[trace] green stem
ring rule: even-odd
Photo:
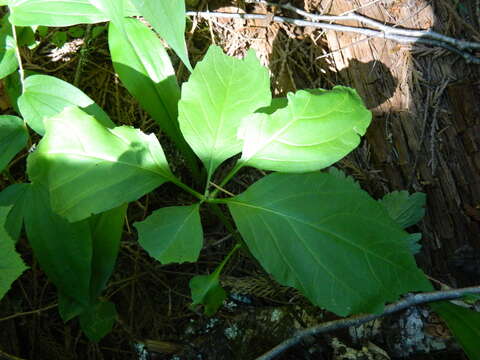
[[[242,244],[240,243],[236,243],[236,244],[233,248],[225,258],[222,262],[217,268],[214,273],[215,274],[220,274],[224,267],[228,262],[235,252],[242,247]]]
[[[238,171],[242,169],[244,165],[245,164],[239,161],[236,164],[225,177],[219,185],[219,189],[225,186],[234,176]],[[217,188],[213,190],[209,197],[209,202],[214,202],[216,201],[211,201],[215,199],[217,195],[220,190]]]
[[[182,182],[178,179],[176,177],[172,176],[169,180],[173,183],[179,187],[192,195],[198,199],[202,202],[203,202],[206,200],[204,195],[201,194]]]
[[[25,75],[21,57],[20,50],[18,44],[18,40],[15,25],[11,24],[12,30],[12,34],[14,39],[15,45],[15,52],[17,59],[19,67],[19,73],[20,81],[22,88],[22,95],[24,91],[24,89]],[[12,13],[12,11],[10,8],[10,13]]]

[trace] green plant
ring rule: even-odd
[[[9,115],[0,117],[0,168],[8,175],[8,164],[29,141],[27,126],[43,137],[27,158],[28,183],[10,185],[0,193],[0,234],[1,262],[8,261],[0,285],[0,297],[25,268],[13,247],[23,225],[30,244],[42,268],[58,289],[60,313],[65,322],[79,316],[82,329],[92,341],[98,341],[111,329],[116,317],[115,306],[100,296],[113,270],[118,251],[127,205],[167,182],[173,183],[197,200],[191,204],[160,208],[136,226],[141,246],[154,258],[164,264],[196,261],[203,246],[203,233],[199,209],[206,205],[233,230],[229,217],[220,206],[227,206],[242,238],[213,274],[194,277],[190,283],[194,305],[204,305],[206,315],[214,314],[227,295],[218,282],[221,271],[232,255],[245,244],[251,254],[281,284],[297,288],[313,303],[342,316],[363,312],[381,312],[385,304],[408,292],[428,290],[432,288],[422,271],[417,268],[412,252],[418,250],[419,235],[408,233],[403,229],[421,220],[425,198],[422,194],[394,193],[379,201],[373,199],[352,179],[334,168],[321,172],[356,148],[371,122],[371,115],[353,89],[336,85],[332,90],[311,89],[289,94],[286,99],[272,99],[268,74],[252,51],[242,60],[226,56],[219,47],[212,46],[180,91],[170,59],[157,36],[144,23],[124,16],[143,14],[190,68],[183,37],[185,6],[166,2],[101,0],[50,1],[49,14],[39,17],[37,11],[47,0],[10,0],[10,17],[2,20],[18,26],[61,26],[110,20],[109,43],[113,64],[122,82],[180,149],[194,178],[193,184],[185,183],[174,174],[156,137],[128,126],[116,126],[104,111],[79,89],[59,79],[45,75],[23,75],[14,26],[2,29],[3,53],[0,71],[4,76],[14,73],[19,64],[21,94],[13,98],[23,119]],[[242,169],[247,166],[271,172],[239,195],[225,197],[224,186]],[[241,153],[233,168],[216,184],[212,184],[220,164]],[[171,25],[163,27],[160,20],[169,18]],[[199,169],[198,159],[204,164],[204,171]]]

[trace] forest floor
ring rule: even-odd
[[[393,41],[268,21],[251,21],[224,19],[191,19],[187,35],[187,45],[193,63],[200,61],[211,43],[219,45],[230,55],[241,57],[252,47],[271,72],[273,93],[278,97],[301,88],[329,88],[338,84],[356,88],[374,114],[374,121],[362,145],[337,165],[357,179],[370,194],[378,198],[393,190],[424,191],[428,197],[426,218],[415,230],[423,232],[422,250],[417,259],[421,268],[438,283],[453,287],[475,285],[480,275],[480,112],[480,66],[466,63],[464,59],[443,49],[422,44],[400,44]],[[0,349],[15,356],[6,359],[180,359],[254,359],[293,334],[295,330],[330,320],[336,317],[314,307],[296,291],[278,285],[249,257],[241,253],[230,262],[221,282],[231,295],[215,317],[208,318],[190,307],[189,279],[194,275],[211,273],[230,249],[234,240],[220,222],[209,213],[201,214],[205,229],[205,244],[199,263],[162,266],[149,257],[138,245],[131,224],[143,219],[155,209],[190,200],[166,184],[153,193],[130,205],[120,257],[105,296],[117,305],[119,319],[112,332],[98,345],[91,345],[82,334],[76,321],[64,324],[58,314],[56,292],[33,259],[27,244],[23,241],[18,249],[30,267],[0,304]],[[360,328],[311,338],[281,355],[278,359],[466,359],[444,325],[427,307],[422,306]],[[156,125],[122,86],[112,67],[105,31],[86,45],[71,30],[65,44],[59,47],[52,41],[62,29],[52,29],[37,48],[22,53],[27,70],[54,75],[76,85],[96,101],[116,123],[136,126],[147,132],[159,133]],[[439,33],[480,42],[480,11],[478,1],[435,0],[304,0],[291,3],[311,13],[339,14],[353,10],[388,24],[420,29],[434,28]],[[246,4],[242,1],[198,1],[193,10],[238,13],[274,14],[297,18],[292,12],[260,4]],[[237,194],[262,175],[255,170],[241,172],[228,190]],[[23,180],[25,163],[20,159],[11,170],[17,181]],[[172,53],[180,82],[188,79],[188,72]],[[12,107],[0,88],[0,111],[7,114]],[[171,157],[178,156],[161,134],[160,139]],[[0,188],[9,182],[1,179]]]

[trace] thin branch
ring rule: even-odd
[[[38,314],[45,311],[49,310],[58,306],[58,305],[59,304],[55,303],[42,308],[30,311],[17,313],[3,318],[0,318],[0,322],[1,322],[13,319],[19,317]]]
[[[213,18],[223,18],[249,20],[263,20],[268,22],[272,21],[278,23],[287,23],[302,27],[309,27],[320,28],[325,30],[329,30],[356,33],[370,37],[386,39],[406,44],[417,43],[422,43],[427,45],[440,47],[448,50],[462,56],[467,63],[480,64],[480,59],[470,53],[443,41],[422,37],[410,36],[402,35],[391,32],[387,33],[383,31],[359,27],[349,26],[337,24],[309,21],[278,16],[272,17],[268,15],[258,14],[227,13],[219,12],[202,12],[188,11],[186,15],[200,17],[208,19]]]
[[[357,21],[373,27],[387,34],[394,34],[419,38],[428,38],[449,44],[461,50],[470,49],[480,49],[480,43],[467,41],[454,38],[429,30],[423,30],[400,28],[396,26],[390,26],[368,17],[354,12],[350,12],[340,15],[322,15],[312,14],[295,7],[289,3],[285,4],[278,4],[263,0],[247,0],[247,2],[260,3],[266,4],[272,6],[276,6],[293,12],[306,18],[316,21],[334,22],[341,21]]]
[[[323,333],[360,325],[376,319],[408,308],[414,306],[431,302],[452,300],[460,298],[468,294],[480,294],[480,286],[464,288],[407,295],[405,298],[395,303],[386,306],[384,311],[380,314],[376,314],[358,315],[347,318],[327,322],[314,326],[298,332],[292,337],[286,340],[255,360],[271,360],[289,348],[297,344],[306,337]]]
[[[20,358],[13,355],[7,353],[1,350],[0,351],[0,359],[11,360],[25,360],[22,358]]]

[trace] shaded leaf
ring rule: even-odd
[[[7,207],[12,207],[11,211],[8,214],[5,224],[5,228],[9,235],[16,241],[19,239],[22,227],[23,227],[23,221],[25,209],[25,200],[27,197],[27,193],[29,190],[29,184],[21,183],[23,184],[12,184],[0,192],[0,206]]]
[[[4,170],[5,168],[18,152],[27,145],[28,137],[28,133],[23,121],[23,120],[15,116],[5,115],[0,115],[0,172]]]
[[[47,190],[39,185],[29,185],[29,190],[25,194],[25,203],[29,205],[24,208],[24,219],[27,236],[35,256],[51,282],[64,294],[85,305],[90,302],[90,282],[91,274],[92,242],[89,225],[87,221],[71,223],[52,212]]]
[[[188,206],[165,207],[155,211],[145,220],[134,225],[138,229],[140,245],[154,258],[164,264],[175,263],[192,262],[197,261],[201,249],[203,245],[203,232],[199,212],[199,204]]]
[[[425,213],[426,194],[419,192],[410,194],[406,191],[395,191],[385,195],[379,202],[385,207],[385,208],[393,220],[394,220],[403,228],[407,228],[419,222],[424,217]]]
[[[18,98],[18,105],[22,115],[32,129],[42,136],[45,132],[44,119],[55,116],[60,113],[66,108],[72,106],[82,107],[84,111],[93,116],[101,123],[105,126],[110,127],[114,126],[107,114],[91,99],[80,90],[74,86],[64,81],[52,76],[44,75],[31,75],[25,81],[24,93]]]
[[[215,271],[214,273],[207,275],[196,276],[191,279],[189,283],[192,299],[193,301],[192,306],[200,305],[204,305],[204,314],[211,317],[223,303],[226,298],[226,293],[219,283],[219,271]]]
[[[480,313],[448,302],[429,303],[430,307],[441,316],[469,358],[471,360],[476,360],[480,359],[480,348],[478,345],[480,337]]]
[[[251,252],[268,272],[281,284],[297,288],[315,304],[342,316],[364,312],[381,312],[385,302],[396,301],[400,295],[410,291],[430,290],[430,284],[422,272],[418,269],[407,245],[408,234],[392,221],[383,208],[365,192],[349,180],[324,173],[312,173],[299,175],[275,173],[263,178],[243,193],[226,201],[240,232]]]
[[[110,302],[99,302],[94,305],[86,309],[80,316],[80,322],[81,328],[91,342],[98,342],[106,335],[111,332],[117,318],[117,312],[114,304]]]
[[[46,126],[46,134],[39,144],[36,151],[28,157],[27,168],[30,179],[34,182],[44,184],[50,191],[52,207],[55,212],[73,222],[81,220],[137,199],[169,180],[172,176],[160,144],[154,135],[147,135],[136,129],[126,126],[109,129],[77,108],[68,108],[59,115],[48,120]]]
[[[181,130],[185,138],[195,152],[203,162],[210,177],[218,166],[224,161],[240,152],[242,147],[242,141],[238,139],[236,134],[242,119],[259,108],[270,104],[271,98],[268,73],[266,68],[261,66],[253,51],[250,51],[245,59],[241,60],[225,55],[219,47],[211,46],[202,61],[196,65],[195,69],[187,82],[183,84],[181,100],[179,104],[179,120]]]
[[[273,114],[275,112],[280,109],[285,108],[288,104],[288,100],[285,96],[280,98],[272,98],[270,106],[265,107],[261,108],[256,111],[258,113],[263,113],[269,115]]]
[[[165,1],[149,0],[131,0],[142,16],[145,18],[176,53],[189,70],[191,70],[191,66],[189,61],[185,39],[186,18],[185,1],[175,1],[169,0]]]
[[[76,301],[72,298],[68,296],[63,294],[62,292],[58,292],[58,310],[61,317],[64,323],[69,321],[83,313],[85,309],[85,305],[80,303]]]
[[[260,169],[287,172],[306,172],[318,170],[331,165],[345,156],[359,145],[361,136],[365,134],[371,120],[371,112],[366,109],[355,90],[345,87],[337,86],[331,91],[308,91],[300,90],[294,94],[288,93],[288,106],[280,109],[270,115],[263,113],[256,113],[244,119],[238,135],[244,142],[240,162]]]
[[[91,298],[96,299],[104,289],[113,271],[120,247],[120,243],[127,209],[127,204],[100,214],[96,215],[89,219],[90,229],[91,227],[92,245],[93,250],[92,257],[91,292]]]
[[[0,206],[0,299],[2,299],[9,289],[11,285],[27,268],[20,256],[15,250],[15,242],[9,235],[5,229],[5,224],[7,216],[11,209],[11,207]]]

